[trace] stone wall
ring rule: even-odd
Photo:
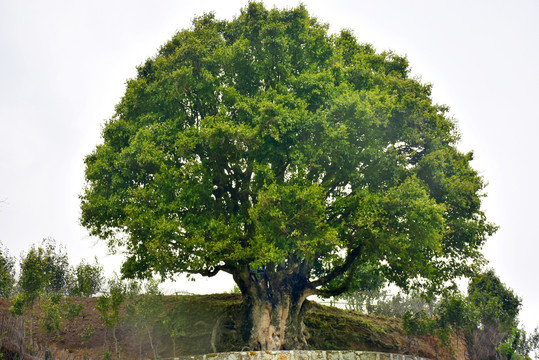
[[[260,360],[430,360],[417,356],[364,351],[338,351],[306,350],[294,350],[292,351],[263,351],[241,352],[230,352],[191,356],[186,356],[178,358],[171,358],[168,360]]]

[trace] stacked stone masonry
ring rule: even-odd
[[[178,358],[171,358],[168,360],[430,360],[422,357],[407,355],[376,352],[360,351],[338,351],[306,350],[295,350],[293,351],[263,351],[241,352],[231,352],[210,354],[191,356],[186,356]]]

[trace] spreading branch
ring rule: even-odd
[[[314,290],[321,286],[328,284],[328,283],[347,272],[354,264],[362,252],[363,246],[359,245],[351,251],[348,254],[343,264],[336,267],[326,275],[316,280],[309,283],[308,287]]]

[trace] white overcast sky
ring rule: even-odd
[[[79,196],[84,184],[83,158],[100,142],[101,126],[112,114],[125,89],[125,81],[135,75],[135,67],[150,57],[178,30],[189,27],[194,16],[214,10],[218,18],[232,19],[248,1],[116,0],[0,0],[0,201],[0,241],[15,257],[43,238],[50,237],[65,245],[72,263],[96,256],[112,272],[119,260],[107,255],[104,245],[89,237],[79,223]],[[487,243],[484,253],[501,279],[524,299],[520,317],[529,331],[539,324],[539,246],[537,239],[539,192],[538,152],[539,112],[539,1],[535,0],[438,0],[338,0],[326,1],[304,0],[310,14],[329,24],[332,33],[344,28],[352,29],[361,42],[371,43],[378,51],[391,49],[401,55],[407,55],[414,74],[432,85],[435,102],[448,105],[462,132],[461,150],[475,152],[474,166],[489,183],[484,208],[490,219],[501,228]],[[216,281],[202,280],[193,283],[177,282],[177,290],[208,292],[230,290],[233,284],[227,277]],[[297,7],[298,1],[265,1],[266,7]]]

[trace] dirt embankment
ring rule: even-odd
[[[14,353],[23,349],[28,359],[33,359],[32,355],[43,358],[47,347],[58,359],[105,359],[109,353],[113,360],[117,348],[121,359],[150,359],[195,354],[242,350],[245,346],[240,337],[240,308],[241,298],[236,294],[214,295],[165,296],[161,300],[165,315],[158,318],[148,318],[145,322],[136,324],[128,319],[125,310],[115,332],[103,326],[98,312],[95,307],[96,298],[73,298],[72,302],[83,305],[82,313],[71,321],[63,320],[61,330],[47,334],[42,325],[42,311],[37,305],[32,313],[26,312],[24,321],[8,313],[9,301],[0,298],[0,326],[1,344],[4,348],[4,359],[14,358]],[[432,336],[418,339],[409,338],[403,334],[401,323],[398,319],[358,314],[354,312],[311,303],[305,322],[309,336],[309,345],[312,349],[329,350],[365,350],[418,355],[433,359],[467,359],[465,343],[455,341],[452,350],[440,347]],[[35,342],[30,344],[30,332]]]

